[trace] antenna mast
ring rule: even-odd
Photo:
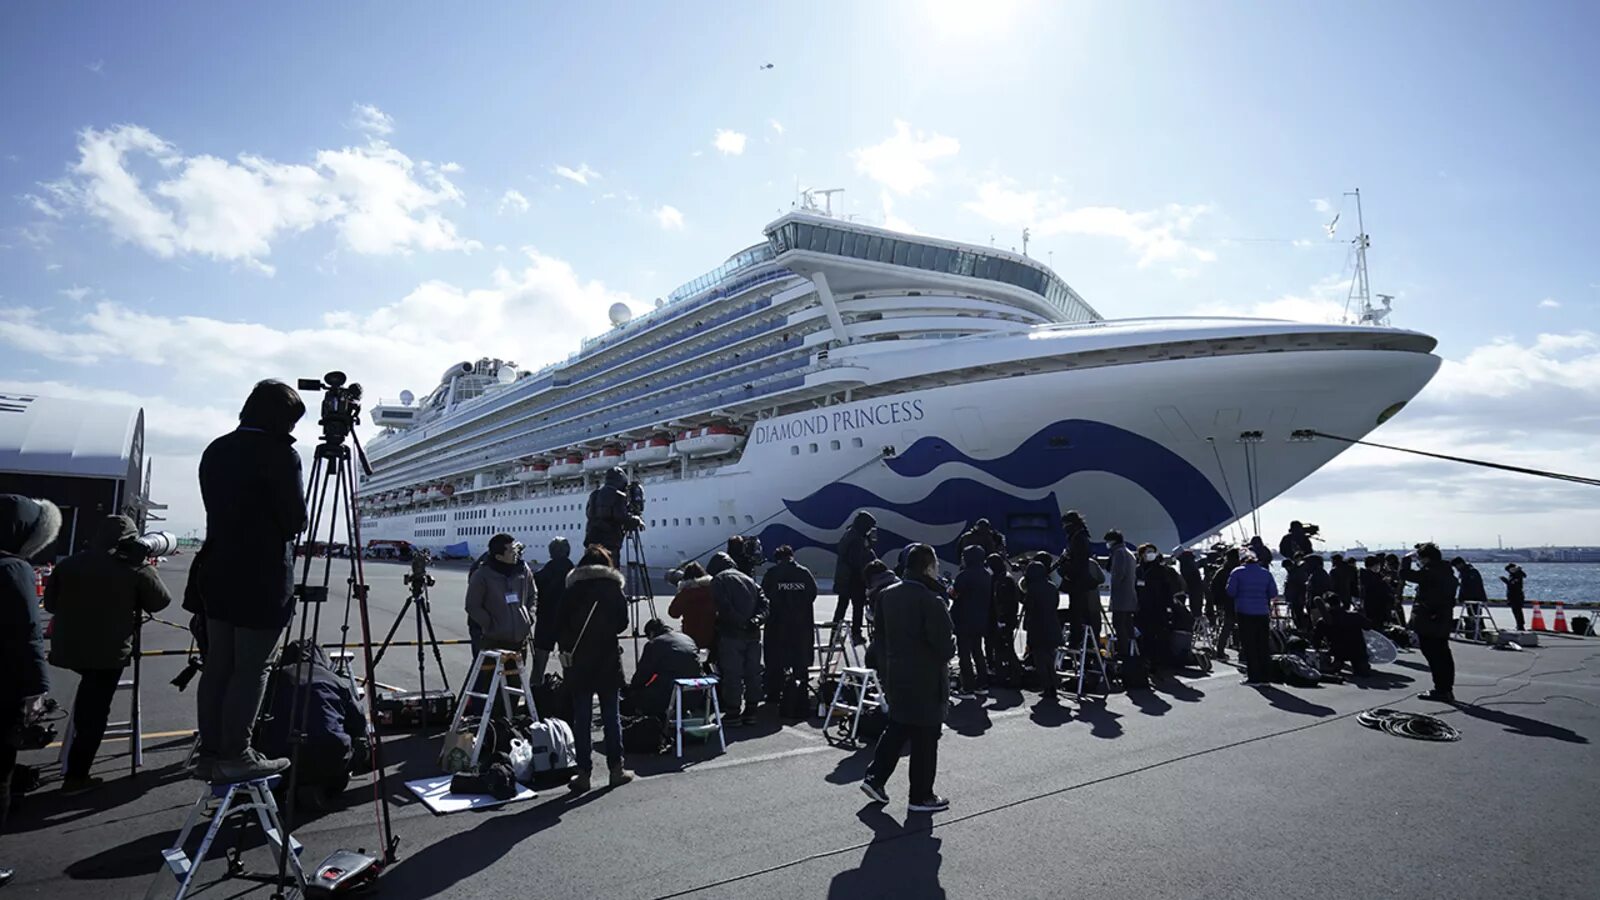
[[[1356,189],[1350,192],[1346,192],[1346,196],[1354,196],[1357,208],[1358,234],[1354,241],[1356,253],[1356,269],[1347,298],[1345,310],[1345,321],[1350,321],[1351,306],[1355,307],[1357,314],[1356,321],[1362,324],[1385,326],[1392,307],[1393,295],[1378,295],[1383,302],[1381,309],[1372,304],[1367,256],[1367,250],[1370,245],[1370,238],[1365,230],[1360,191]]]

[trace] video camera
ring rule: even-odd
[[[1309,537],[1320,540],[1320,526],[1312,523],[1303,523],[1303,532]]]
[[[413,550],[410,562],[411,566],[411,572],[403,576],[403,583],[410,586],[419,587],[431,587],[436,583],[434,578],[426,571],[431,561],[431,554],[425,549],[419,548]]]
[[[360,415],[363,390],[360,384],[347,384],[348,378],[344,372],[335,370],[327,373],[320,379],[298,379],[297,386],[300,391],[324,392],[319,421],[323,429],[323,440],[332,443],[340,443],[350,435]]]
[[[169,532],[152,532],[138,537],[125,540],[119,543],[111,552],[120,560],[131,565],[140,565],[152,558],[170,555],[177,546],[177,539]]]
[[[628,515],[634,517],[641,517],[645,508],[646,500],[642,484],[636,479],[628,483],[626,511]]]

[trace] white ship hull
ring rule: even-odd
[[[1359,439],[1378,425],[1386,410],[1413,397],[1431,378],[1441,361],[1427,352],[1366,349],[1324,349],[1162,359],[948,384],[754,422],[742,454],[709,474],[681,479],[640,469],[648,497],[644,546],[656,570],[711,555],[733,534],[758,534],[768,551],[787,542],[824,580],[832,575],[833,549],[856,510],[870,510],[879,522],[881,552],[918,540],[934,545],[948,565],[957,557],[956,539],[974,518],[986,517],[1011,536],[1012,549],[1062,548],[1060,513],[1068,508],[1082,512],[1095,538],[1114,526],[1133,540],[1169,548],[1202,540],[1292,487],[1347,447],[1342,442],[1304,437],[1307,429]],[[539,560],[552,537],[581,541],[588,484],[570,481],[571,489],[543,496],[364,516],[363,538],[397,540],[477,555],[495,532],[513,533]]]

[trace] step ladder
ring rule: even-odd
[[[143,765],[142,720],[142,709],[140,689],[140,649],[139,630],[134,630],[131,675],[118,681],[116,692],[120,693],[125,691],[129,693],[129,716],[126,721],[108,721],[103,740],[126,739],[130,742],[131,773],[136,775]],[[75,738],[75,700],[72,708],[68,713],[66,729],[58,757],[58,763],[62,770],[66,769],[71,748]]]
[[[1455,633],[1474,642],[1485,642],[1488,635],[1499,631],[1484,601],[1470,600],[1463,603],[1463,612],[1456,622]]]
[[[233,813],[254,811],[257,821],[265,836],[275,864],[281,851],[282,822],[271,788],[282,777],[276,775],[266,778],[240,782],[204,785],[173,846],[162,852],[166,872],[158,873],[146,894],[147,900],[165,895],[161,888],[168,874],[177,880],[178,888],[172,900],[182,900],[193,885],[196,873],[212,847],[225,820]],[[304,893],[306,882],[299,858],[303,848],[299,841],[290,834],[287,867]],[[209,821],[196,853],[191,857],[185,848],[193,831],[214,805]],[[244,873],[237,848],[232,847],[227,852],[228,873],[235,876]]]
[[[851,640],[849,626],[844,623],[830,623],[829,635],[826,644],[822,645],[822,657],[818,672],[818,684],[820,688],[829,678],[842,683],[844,671],[850,668],[865,668],[864,655]],[[827,711],[827,700],[819,696],[817,715],[825,715]]]
[[[482,700],[483,704],[469,757],[469,766],[475,769],[478,765],[484,738],[487,731],[496,699],[500,699],[507,723],[515,720],[516,713],[514,693],[521,693],[528,715],[537,722],[539,718],[531,688],[524,674],[520,655],[518,651],[484,650],[479,653],[474,668],[478,677],[466,679],[462,684],[450,729],[447,733],[445,753],[448,753],[450,737],[458,733],[472,699]],[[488,675],[488,685],[482,693],[471,689]],[[440,762],[443,767],[445,760],[441,756]]]
[[[725,753],[726,747],[723,720],[718,697],[719,678],[712,676],[675,679],[670,713],[675,729],[675,756],[681,759],[683,754],[683,738],[686,730],[701,736],[715,730],[721,751]],[[686,694],[699,692],[706,699],[701,725],[685,719],[684,700]]]
[[[1074,652],[1076,659],[1073,673],[1076,679],[1076,698],[1081,701],[1086,695],[1086,678],[1092,672],[1097,673],[1102,695],[1109,696],[1110,690],[1109,675],[1099,642],[1096,637],[1089,628],[1082,628],[1080,644]]]
[[[887,713],[888,705],[874,669],[849,665],[843,669],[824,719],[823,730],[825,738],[836,713],[850,715],[851,719],[848,731],[848,741],[853,744],[858,742],[858,732],[862,713],[868,709],[880,709]],[[846,695],[847,688],[852,695]]]

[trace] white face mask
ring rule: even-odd
[[[937,580],[938,574],[938,569],[937,562],[933,562],[924,568],[923,573],[924,577],[930,580]]]
[[[1159,554],[1156,552],[1148,551],[1142,555],[1145,562],[1153,562],[1157,560]]]

